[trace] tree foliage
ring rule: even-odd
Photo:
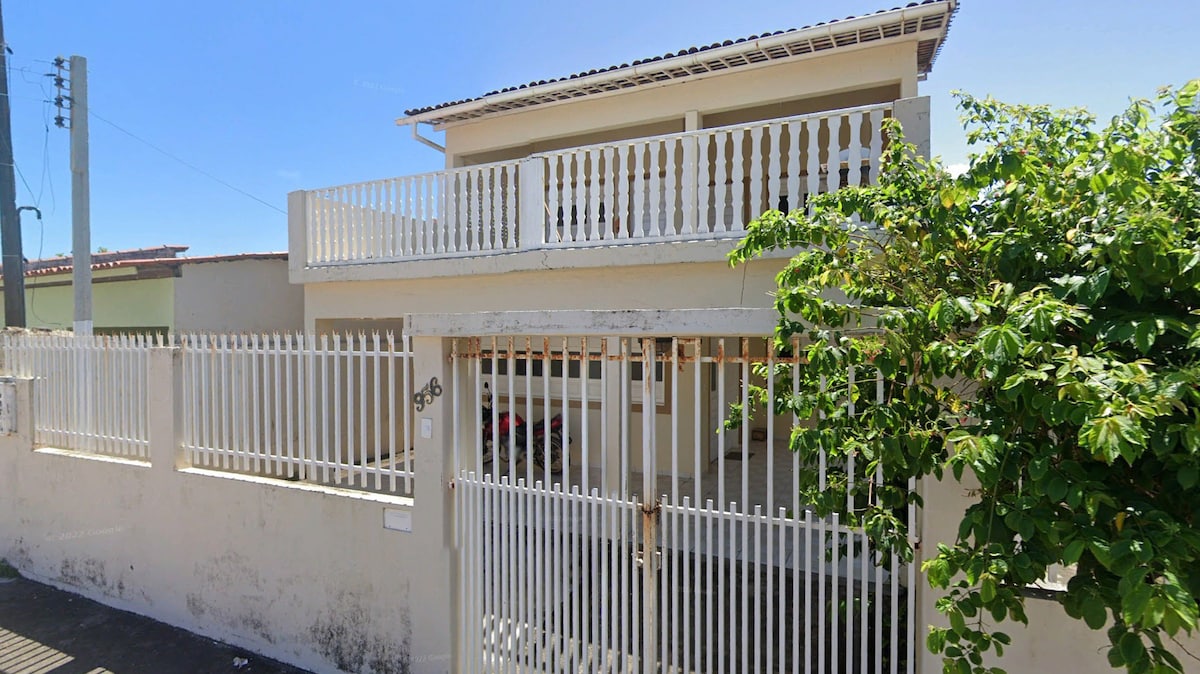
[[[800,336],[808,361],[772,403],[816,421],[792,432],[792,448],[815,463],[823,450],[830,464],[854,469],[801,475],[804,494],[823,515],[835,511],[866,530],[882,551],[912,559],[905,506],[921,504],[915,485],[926,476],[960,481],[973,487],[955,540],[939,543],[922,567],[931,585],[946,592],[937,605],[951,627],[930,629],[927,644],[950,672],[988,672],[986,652],[1002,652],[1012,639],[995,627],[1005,619],[1025,623],[1026,590],[1056,564],[1076,569],[1059,601],[1067,614],[1109,634],[1108,662],[1131,672],[1179,672],[1187,655],[1175,638],[1197,628],[1200,579],[1200,85],[1200,80],[1160,93],[1156,104],[1139,100],[1101,129],[1086,111],[1012,105],[960,95],[972,153],[967,172],[951,177],[938,162],[919,158],[894,123],[877,184],[816,195],[801,212],[768,212],[753,223],[731,259],[736,265],[769,250],[797,250],[777,279],[778,349]]]

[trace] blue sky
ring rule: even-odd
[[[408,108],[476,95],[501,87],[627,61],[687,47],[892,7],[887,0],[828,2],[716,1],[540,3],[475,2],[438,3],[278,0],[211,0],[196,2],[8,0],[4,5],[5,31],[10,49],[10,89],[20,205],[40,205],[45,217],[41,228],[30,213],[22,219],[27,258],[70,251],[70,182],[67,131],[46,125],[54,113],[43,101],[53,94],[49,61],[59,54],[88,56],[91,104],[94,114],[282,210],[289,191],[438,169],[441,155],[415,142],[392,122]],[[1129,96],[1152,97],[1157,87],[1200,76],[1194,28],[1200,24],[1200,4],[1185,0],[1107,1],[964,0],[946,45],[921,93],[933,97],[933,149],[948,163],[964,162],[967,151],[949,91],[959,89],[1012,101],[1086,106],[1104,118],[1121,110]],[[193,171],[94,116],[91,125],[93,247],[127,248],[169,243],[190,244],[192,255],[286,249],[286,215]]]

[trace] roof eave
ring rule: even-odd
[[[395,119],[397,125],[405,126],[423,123],[441,125],[452,123],[447,117],[467,113],[491,106],[509,103],[568,89],[590,87],[627,78],[695,64],[699,62],[723,59],[746,53],[765,50],[799,39],[866,29],[872,26],[948,13],[949,17],[942,27],[937,51],[945,39],[950,22],[957,10],[958,0],[945,0],[941,2],[900,8],[800,29],[753,40],[655,61],[647,61],[637,65],[602,72],[582,77],[561,79],[541,85],[511,90]],[[793,56],[797,59],[847,50],[836,44],[828,50]],[[701,74],[688,77],[668,80],[662,84],[699,79]],[[923,75],[931,71],[936,52],[926,69],[918,74]],[[578,100],[581,96],[563,99],[554,103]],[[901,37],[912,39],[916,34]]]

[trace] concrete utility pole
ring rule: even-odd
[[[0,7],[0,246],[2,250],[4,290],[5,322],[8,327],[26,327],[24,281],[24,263],[19,216],[16,206],[16,194],[7,71],[7,46],[3,32],[3,13]]]
[[[92,278],[90,244],[90,199],[87,85],[86,57],[71,55],[69,63],[70,87],[70,162],[72,178],[73,285],[74,293],[74,332],[78,335],[91,335],[93,331],[92,302]]]

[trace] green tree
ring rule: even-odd
[[[999,672],[984,665],[987,651],[1002,652],[1012,639],[996,628],[1005,619],[1025,623],[1025,589],[1057,564],[1077,569],[1059,600],[1068,615],[1109,633],[1108,662],[1131,672],[1180,672],[1186,651],[1175,638],[1196,628],[1200,590],[1200,181],[1200,84],[1199,80],[1160,92],[1157,105],[1139,100],[1101,129],[1086,111],[1015,105],[959,96],[973,153],[966,173],[951,177],[938,162],[919,158],[894,123],[877,184],[814,196],[804,212],[768,212],[752,224],[730,260],[736,265],[769,250],[797,250],[777,279],[778,347],[799,339],[809,361],[772,404],[818,421],[792,433],[792,448],[814,462],[823,449],[834,466],[853,453],[855,480],[832,474],[823,488],[814,474],[801,476],[804,495],[823,513],[838,512],[867,531],[882,552],[912,559],[903,508],[921,501],[913,486],[924,476],[978,482],[954,540],[942,543],[922,567],[931,585],[946,592],[937,604],[951,627],[930,629],[926,644],[950,672]],[[875,374],[886,382],[882,399],[876,401]],[[846,399],[856,400],[857,414],[849,414]]]

